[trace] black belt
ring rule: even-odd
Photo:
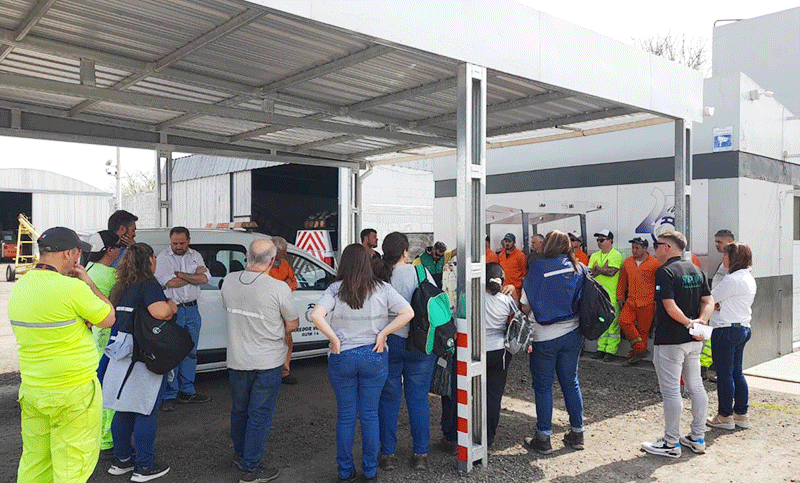
[[[731,323],[729,327],[733,328],[737,328],[742,327],[742,324],[738,323]]]
[[[176,305],[180,308],[183,307],[188,307],[197,305],[197,300],[185,303],[180,303]]]

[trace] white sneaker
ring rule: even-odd
[[[733,416],[724,416],[717,414],[713,419],[709,419],[706,421],[706,425],[714,428],[718,428],[728,430],[735,430],[735,424]]]
[[[642,442],[641,445],[642,450],[648,453],[673,458],[679,458],[681,455],[681,447],[680,443],[673,445],[669,445],[662,437],[654,442]]]
[[[689,435],[685,436],[681,436],[679,439],[681,445],[689,447],[694,453],[699,454],[705,454],[706,445],[703,438],[694,439]]]
[[[745,429],[750,427],[748,415],[743,413],[742,415],[734,413],[733,416],[735,426]]]

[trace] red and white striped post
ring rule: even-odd
[[[458,67],[457,144],[457,211],[458,215],[457,246],[458,253],[457,284],[458,315],[457,322],[457,347],[456,351],[458,458],[459,471],[469,472],[475,463],[480,462],[487,466],[485,327],[484,323],[485,263],[484,237],[485,221],[486,97],[486,68],[469,64],[463,64]]]

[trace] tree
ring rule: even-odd
[[[652,36],[640,38],[633,38],[634,45],[652,54],[666,58],[670,60],[684,65],[701,72],[708,77],[710,68],[708,60],[708,51],[706,41],[702,38],[688,38],[683,34],[678,35],[669,32],[665,35],[657,34]]]
[[[142,192],[147,192],[156,188],[156,182],[154,174],[152,171],[137,170],[135,171],[123,171],[121,179],[121,188],[122,194],[126,196]],[[112,182],[107,191],[116,192],[116,186],[115,182]]]

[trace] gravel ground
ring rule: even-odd
[[[581,359],[580,379],[585,403],[586,451],[575,451],[563,447],[561,436],[568,428],[568,420],[557,384],[555,390],[553,455],[541,456],[525,449],[520,442],[535,428],[535,411],[526,355],[512,361],[498,434],[486,468],[478,467],[466,477],[457,472],[453,457],[445,454],[432,442],[428,472],[410,470],[411,444],[405,408],[401,409],[398,451],[399,467],[396,471],[379,473],[383,482],[626,482],[800,482],[800,397],[762,390],[751,390],[751,429],[728,432],[713,429],[706,434],[708,449],[704,456],[685,452],[679,460],[643,454],[638,443],[659,437],[663,430],[661,401],[652,365],[624,369],[620,364]],[[282,473],[275,482],[335,482],[335,400],[326,375],[324,358],[295,363],[294,372],[301,382],[297,386],[282,386],[264,462],[278,467]],[[198,389],[214,397],[210,404],[181,406],[173,413],[161,413],[156,447],[157,459],[172,465],[172,471],[158,482],[237,482],[239,474],[231,465],[232,450],[228,434],[230,401],[225,373],[199,375]],[[20,450],[18,406],[15,401],[18,374],[0,375],[0,481],[13,481]],[[438,441],[440,408],[438,398],[431,397],[432,441]],[[100,462],[90,482],[118,482],[127,480],[104,473],[109,463]],[[715,386],[709,383],[710,408],[716,408]],[[690,413],[684,410],[683,429],[687,432]],[[355,447],[356,459],[360,458],[360,439],[357,435]]]

